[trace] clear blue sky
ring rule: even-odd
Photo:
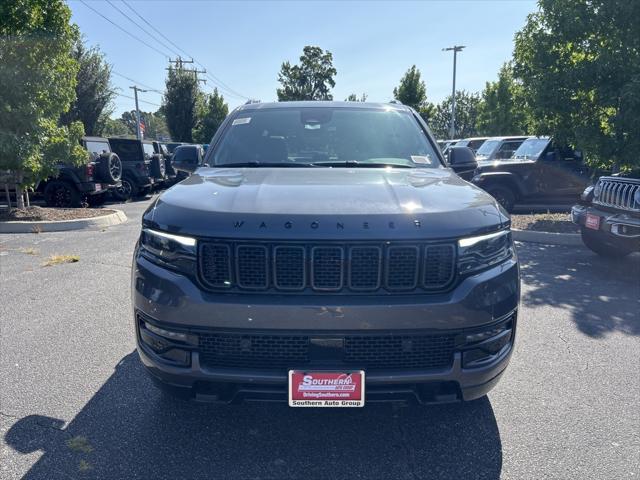
[[[446,1],[440,2],[334,1],[312,2],[294,1],[272,2],[174,1],[126,0],[134,9],[179,47],[207,67],[208,71],[241,95],[266,101],[276,100],[277,75],[283,60],[297,62],[304,45],[317,45],[332,52],[337,72],[334,99],[343,100],[351,93],[367,93],[369,101],[389,101],[402,75],[414,63],[423,73],[429,101],[441,101],[451,91],[452,53],[440,50],[455,43],[468,46],[458,57],[457,88],[480,92],[487,81],[494,80],[502,63],[511,58],[514,34],[524,25],[527,15],[536,9],[535,1]],[[99,45],[115,72],[162,91],[168,62],[164,56],[128,36],[77,0],[68,2],[73,12],[73,21],[78,24],[89,45]],[[126,18],[106,1],[84,0],[94,9],[173,58],[179,53],[165,48]],[[154,31],[119,0],[111,0],[113,4],[171,48],[177,50]],[[113,82],[122,94],[132,96],[131,81],[114,74]],[[133,100],[121,96],[116,99],[114,116],[133,108]],[[140,99],[159,105],[162,97],[157,92],[140,93]],[[232,109],[246,101],[221,90]],[[141,102],[141,110],[156,110],[157,106]],[[210,79],[204,87],[209,92],[215,85]]]

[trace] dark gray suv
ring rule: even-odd
[[[136,338],[141,361],[162,390],[194,400],[231,403],[246,400],[283,400],[294,406],[362,406],[366,401],[411,400],[434,403],[476,399],[487,393],[500,379],[513,351],[519,298],[519,271],[507,214],[489,194],[459,178],[453,170],[474,160],[470,149],[462,147],[452,152],[448,168],[430,131],[416,112],[402,105],[336,102],[290,102],[244,105],[229,115],[214,137],[203,163],[196,158],[174,162],[174,168],[195,172],[191,176],[162,194],[144,214],[141,235],[134,254],[132,284]]]

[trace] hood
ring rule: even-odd
[[[491,231],[508,223],[508,218],[490,195],[461,179],[449,169],[314,168],[253,168],[233,169],[202,168],[186,180],[166,191],[145,214],[144,224],[163,230],[199,236],[217,237],[291,239],[377,239],[449,238]]]

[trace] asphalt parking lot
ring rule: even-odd
[[[640,466],[640,258],[638,254],[621,261],[603,260],[584,248],[519,244],[523,291],[516,350],[504,379],[488,397],[468,404],[427,407],[372,404],[363,409],[289,409],[286,405],[256,404],[233,406],[186,405],[161,399],[146,376],[135,354],[129,290],[130,261],[142,213],[150,200],[121,205],[130,221],[107,230],[0,236],[0,479],[134,478],[337,479],[514,478],[605,479],[639,478]],[[51,254],[79,255],[78,263],[42,267]]]

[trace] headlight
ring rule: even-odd
[[[502,262],[510,258],[514,255],[514,249],[510,230],[504,230],[497,232],[475,237],[463,238],[458,240],[458,269],[461,274],[465,274],[482,270]]]
[[[196,272],[196,239],[189,237],[145,228],[142,230],[140,240],[140,252],[144,257],[153,262],[167,268],[180,271],[184,273],[193,274]]]

